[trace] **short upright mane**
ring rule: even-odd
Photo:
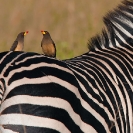
[[[106,48],[113,47],[117,46],[117,45],[115,41],[115,37],[117,33],[115,30],[115,29],[119,31],[119,27],[118,29],[116,25],[113,24],[116,22],[121,26],[125,26],[128,31],[132,36],[133,32],[131,34],[131,27],[133,31],[133,26],[130,25],[133,25],[133,2],[129,1],[123,1],[119,6],[112,11],[108,13],[107,14],[103,19],[105,26],[106,27],[102,30],[101,34],[99,34],[93,37],[89,40],[88,45],[89,51],[90,51]],[[124,24],[123,22],[124,20]]]

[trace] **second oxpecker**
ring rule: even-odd
[[[19,33],[16,39],[12,45],[10,49],[10,51],[23,51],[24,45],[24,37],[27,33],[28,35],[28,31],[24,32]]]

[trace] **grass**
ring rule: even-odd
[[[34,0],[13,0],[11,1],[7,0],[1,1],[0,8],[0,44],[1,46],[0,51],[5,51],[9,50],[12,44],[16,37],[19,32],[29,30],[29,34],[25,38],[25,46],[24,50],[33,52],[42,53],[40,45],[42,37],[40,30],[48,30],[50,33],[53,39],[56,44],[57,50],[57,58],[62,59],[70,58],[81,54],[88,51],[87,46],[88,39],[96,34],[100,32],[103,26],[102,18],[108,11],[113,9],[121,0],[112,0],[114,1],[106,0],[68,0],[60,0],[56,1],[50,0],[38,0],[40,1]]]

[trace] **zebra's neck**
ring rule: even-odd
[[[104,49],[104,48],[121,47],[129,47],[133,48],[133,2],[125,1],[123,1],[121,5],[120,5],[113,11],[109,13],[104,17],[104,21],[106,28],[107,29],[103,29],[101,34],[94,37],[89,41],[88,46],[90,51]]]

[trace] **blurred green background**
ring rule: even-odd
[[[81,54],[88,51],[87,44],[88,40],[97,33],[99,33],[103,27],[103,23],[102,19],[105,14],[109,11],[116,7],[121,0],[0,0],[0,44],[1,46],[0,51],[5,51],[9,50],[12,44],[16,37],[19,32],[28,30],[29,34],[25,38],[25,42],[24,51],[30,51],[38,53],[43,53],[40,46],[42,38],[41,30],[45,30],[49,31],[56,45],[57,49],[57,59],[63,59],[70,58]]]

